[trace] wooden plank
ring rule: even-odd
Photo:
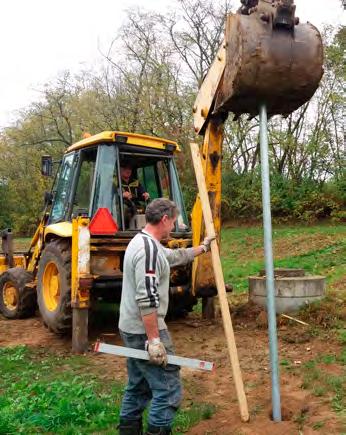
[[[235,340],[225,286],[223,274],[217,241],[215,239],[211,244],[212,261],[218,293],[223,323],[232,369],[233,375],[240,411],[241,419],[245,422],[249,420],[249,416],[247,400],[245,393]],[[215,236],[215,232],[212,215],[201,160],[198,144],[192,143],[190,144],[192,156],[200,197],[207,236]]]
[[[207,118],[214,99],[224,71],[226,62],[226,45],[225,40],[223,40],[215,58],[199,90],[193,109],[193,115],[195,132],[198,133],[202,130]]]

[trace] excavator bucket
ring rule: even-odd
[[[248,113],[252,116],[258,115],[259,105],[262,102],[266,104],[268,114],[273,115],[277,114],[288,115],[309,100],[315,92],[323,74],[323,47],[320,33],[311,23],[299,24],[299,19],[295,17],[295,6],[293,0],[241,0],[244,6],[235,14],[231,14],[227,17],[226,26],[226,64],[216,97],[213,114],[225,114],[231,111],[237,116],[243,113]]]

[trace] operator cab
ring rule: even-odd
[[[162,148],[119,143],[115,139],[114,143],[98,143],[79,148],[75,145],[70,147],[71,151],[66,153],[61,163],[53,186],[52,205],[47,224],[70,221],[79,215],[87,216],[91,219],[100,208],[107,208],[116,224],[119,232],[138,231],[145,225],[145,207],[153,199],[163,197],[171,199],[177,204],[180,214],[176,225],[175,232],[185,232],[189,230],[187,217],[185,210],[173,155],[174,147]],[[124,172],[130,172],[130,178],[123,177]]]

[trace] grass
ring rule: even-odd
[[[346,382],[346,375],[337,375],[328,371],[328,365],[333,365],[342,367],[346,365],[346,350],[344,347],[339,355],[333,354],[320,354],[317,358],[306,361],[301,367],[295,367],[291,361],[284,359],[280,361],[280,365],[283,369],[299,373],[302,377],[302,381],[301,388],[310,390],[315,397],[321,398],[329,403],[333,411],[337,413],[342,419],[346,417],[345,413],[346,405],[346,392],[345,388]],[[302,414],[296,417],[296,422],[302,427],[304,424],[306,416]],[[323,421],[316,423],[316,429],[323,427]]]
[[[0,434],[29,434],[52,433],[70,435],[95,433],[99,434],[114,433],[119,419],[119,412],[124,386],[116,382],[107,382],[92,371],[88,359],[80,356],[60,356],[22,346],[10,348],[0,348],[0,370],[1,374],[0,383]],[[193,405],[178,412],[175,423],[175,434],[183,433],[202,419],[210,418],[215,411],[214,407],[207,403],[194,403]]]
[[[340,354],[322,354],[317,357],[306,362],[302,367],[303,379],[302,388],[311,390],[316,397],[327,397],[331,404],[332,409],[336,412],[342,415],[345,413],[346,405],[346,391],[345,387],[346,383],[346,374],[340,375],[334,374],[328,371],[328,366],[334,365],[341,367],[343,372],[346,365],[346,349],[343,347]]]
[[[29,350],[25,345],[16,347],[0,349],[0,364],[2,376],[0,382],[1,401],[0,406],[0,433],[13,434],[21,433],[26,434],[52,432],[62,434],[68,434],[91,433],[104,430],[111,426],[115,427],[118,417],[120,400],[123,389],[122,385],[114,383],[104,385],[95,375],[91,375],[87,367],[85,358],[76,356],[62,357],[51,355],[41,354],[37,351]]]
[[[330,285],[338,281],[345,275],[346,259],[346,225],[315,225],[313,226],[298,226],[274,227],[273,232],[274,256],[275,267],[296,268],[302,268],[311,274],[322,274],[327,276],[327,281]],[[258,274],[260,270],[264,268],[263,249],[263,233],[261,227],[242,227],[240,228],[223,228],[222,233],[222,263],[226,282],[232,284],[236,293],[247,292],[248,286],[247,276]],[[320,238],[325,238],[324,243],[318,243]]]

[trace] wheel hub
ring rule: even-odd
[[[54,311],[58,307],[60,296],[60,283],[59,272],[57,267],[55,263],[49,262],[46,266],[43,275],[43,296],[46,307],[49,311]]]
[[[5,307],[9,310],[13,311],[17,308],[18,302],[18,295],[17,290],[13,283],[11,281],[7,281],[9,282],[6,282],[3,288],[3,299]]]

